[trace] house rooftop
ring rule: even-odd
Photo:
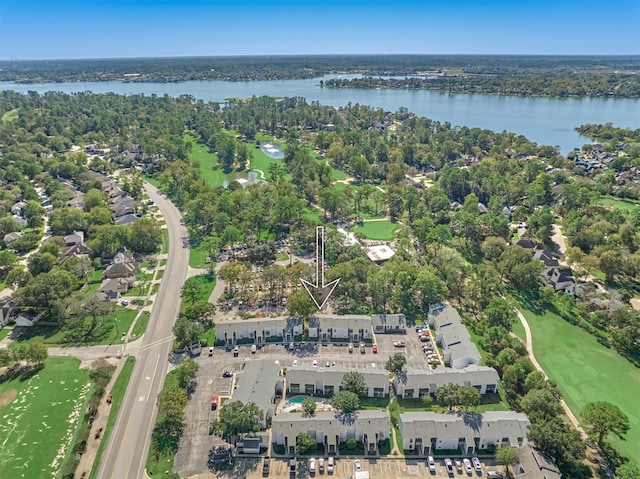
[[[244,404],[252,402],[256,404],[265,414],[274,408],[272,401],[273,394],[280,376],[281,368],[272,361],[262,360],[246,362],[242,372],[236,375],[236,388],[233,392],[231,401],[240,401]]]

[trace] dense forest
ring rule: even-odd
[[[424,78],[409,78],[405,80],[366,78],[349,82],[331,81],[325,86],[359,88],[425,88],[451,92],[470,93],[496,93],[513,95],[638,97],[640,91],[637,75],[640,65],[640,58],[633,56],[576,56],[406,55],[346,55],[338,56],[201,57],[31,61],[0,61],[0,80],[22,83],[98,81],[155,82],[180,82],[194,80],[255,81],[290,79],[317,78],[330,73],[353,73],[369,77],[378,76],[413,77],[421,74]]]
[[[532,415],[532,440],[554,455],[566,477],[590,477],[582,461],[585,444],[558,416],[554,386],[535,373],[522,342],[510,334],[515,320],[510,301],[521,301],[537,309],[549,309],[586,330],[630,360],[638,363],[640,317],[627,303],[640,289],[640,220],[638,172],[640,153],[632,132],[615,133],[629,143],[623,150],[613,141],[602,154],[591,146],[572,159],[562,156],[555,147],[539,145],[513,133],[458,127],[416,116],[404,108],[393,113],[354,104],[336,109],[296,98],[255,98],[231,101],[224,107],[188,96],[172,97],[48,93],[43,95],[4,91],[0,96],[0,226],[3,235],[20,230],[33,241],[18,252],[13,247],[0,250],[0,280],[15,287],[15,299],[22,307],[37,309],[51,320],[78,328],[86,295],[82,287],[94,269],[124,247],[145,253],[155,251],[159,242],[159,227],[150,220],[130,227],[115,226],[91,173],[124,169],[123,188],[139,199],[142,175],[157,183],[183,211],[193,247],[204,248],[214,259],[223,246],[248,244],[246,260],[227,262],[225,280],[243,289],[253,278],[252,262],[267,260],[259,278],[273,292],[314,272],[300,264],[289,267],[269,263],[271,242],[287,240],[299,255],[312,251],[316,224],[327,225],[327,279],[342,278],[332,297],[332,309],[340,313],[404,312],[411,321],[423,321],[430,304],[447,299],[461,308],[466,322],[487,354],[486,364],[497,367],[509,406]],[[545,266],[527,250],[513,244],[517,239],[535,240],[570,266],[580,282],[601,281],[607,288],[603,295],[596,290],[577,296],[561,293],[541,280]],[[360,246],[346,246],[335,226],[359,226],[371,218],[395,226],[394,257],[380,265],[371,261]],[[46,192],[54,207],[48,218],[56,237],[82,230],[92,251],[89,263],[60,260],[60,247],[50,243],[39,245],[44,214],[37,201],[40,188]],[[245,187],[233,180],[225,187],[206,178],[209,171],[243,171],[257,148],[265,141],[276,142],[284,149],[283,161],[272,161],[263,172],[265,180]],[[84,208],[71,208],[61,191],[64,180],[85,194]],[[190,156],[197,143],[217,158],[216,163],[206,168]],[[25,227],[16,224],[11,211],[17,201],[31,202]],[[554,224],[560,222],[570,245],[563,256],[553,241]],[[198,317],[194,303],[178,321],[183,334]],[[302,310],[305,294],[292,296],[287,304],[290,315]],[[552,406],[542,414],[535,414],[535,394]],[[35,250],[26,268],[18,263],[18,254]],[[85,154],[87,146],[109,151],[103,158]],[[583,126],[601,136],[613,126]],[[599,161],[594,169],[581,166],[588,160]],[[624,461],[609,450],[615,466]],[[611,207],[624,198],[626,209]],[[93,326],[83,323],[82,335]]]

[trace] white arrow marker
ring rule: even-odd
[[[339,282],[341,278],[336,279],[325,285],[324,268],[324,226],[316,226],[316,276],[314,284],[301,278],[301,283],[317,306],[319,310],[321,310]]]

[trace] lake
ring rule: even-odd
[[[556,145],[565,153],[590,141],[576,133],[574,128],[584,123],[603,123],[610,122],[619,127],[628,128],[640,128],[640,99],[564,98],[521,97],[473,94],[451,94],[422,90],[391,90],[329,89],[319,87],[319,81],[334,78],[338,75],[329,75],[318,79],[245,82],[206,81],[192,81],[180,83],[147,83],[91,82],[34,84],[25,85],[0,82],[0,89],[23,92],[34,91],[41,93],[49,91],[73,92],[90,91],[97,93],[141,94],[172,95],[189,94],[200,100],[222,102],[228,98],[244,98],[263,95],[283,97],[301,96],[309,102],[316,101],[322,104],[338,107],[357,103],[383,109],[387,111],[395,111],[402,106],[421,116],[458,126],[478,127],[498,131],[513,131],[541,144]],[[348,78],[357,75],[341,75]]]

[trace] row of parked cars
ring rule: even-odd
[[[432,336],[429,329],[427,325],[416,326],[416,331],[419,336],[420,341],[424,344],[422,347],[423,351],[427,357],[429,363],[433,364],[439,361],[440,359],[434,345]]]
[[[471,459],[465,458],[461,460],[457,458],[454,462],[449,458],[445,458],[444,463],[448,475],[453,476],[454,474],[454,466],[460,475],[464,471],[468,475],[472,475],[474,470],[478,473],[482,474],[482,465],[477,457],[472,457]],[[436,473],[436,463],[433,456],[429,456],[427,461],[428,467],[431,473]]]

